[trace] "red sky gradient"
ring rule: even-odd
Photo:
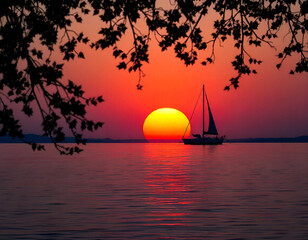
[[[79,46],[78,50],[82,50],[85,54],[86,59],[77,59],[66,64],[64,69],[65,79],[70,79],[82,85],[88,96],[94,96],[103,95],[105,102],[89,111],[89,115],[96,121],[103,121],[105,124],[102,129],[93,133],[86,133],[86,137],[96,138],[133,139],[144,139],[142,129],[144,120],[154,110],[165,107],[175,108],[181,111],[189,118],[192,112],[199,93],[204,83],[219,134],[225,135],[229,138],[264,137],[293,137],[303,135],[308,135],[308,74],[294,75],[289,75],[290,68],[294,66],[294,59],[288,59],[279,71],[275,67],[278,62],[277,55],[282,46],[277,45],[277,51],[265,45],[261,48],[249,51],[255,58],[263,60],[262,65],[255,67],[259,74],[243,77],[240,81],[240,86],[238,90],[222,91],[230,78],[236,75],[231,64],[237,49],[233,48],[232,40],[222,43],[222,47],[216,46],[215,63],[205,67],[201,65],[199,60],[194,66],[186,67],[180,60],[176,59],[172,49],[162,53],[153,36],[150,46],[150,64],[144,65],[143,70],[146,75],[142,81],[143,91],[136,90],[138,79],[138,74],[116,69],[119,60],[114,59],[111,50],[95,51],[86,46]],[[101,23],[92,17],[83,21],[80,27],[92,40],[97,38],[96,32],[100,29]],[[37,117],[37,124],[33,124],[33,120],[26,122],[26,133],[39,133],[40,121]],[[201,113],[195,115],[191,125],[193,133],[197,133],[201,123]],[[130,47],[132,43],[132,37],[129,30],[119,45]],[[211,33],[211,24],[208,16],[201,24]],[[199,53],[199,59],[208,57],[210,50]],[[284,37],[284,32],[279,35]]]

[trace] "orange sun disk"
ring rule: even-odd
[[[189,137],[191,129],[190,126],[189,121],[185,115],[177,109],[169,108],[161,108],[154,111],[148,115],[144,122],[143,129],[144,136],[147,140],[156,139],[168,139],[172,140],[177,139],[182,139],[182,138],[186,129],[185,137]]]

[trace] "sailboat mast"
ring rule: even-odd
[[[202,121],[203,125],[202,138],[204,138],[204,131],[205,133],[204,128],[204,83],[203,86],[203,96],[202,94],[203,98],[203,120]]]

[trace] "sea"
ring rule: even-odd
[[[61,156],[50,144],[46,144],[46,152],[33,152],[29,146],[22,144],[0,144],[0,239],[138,239],[298,239],[308,239],[308,143],[228,143],[216,146],[194,146],[177,143],[95,143],[86,145],[84,152],[71,156]]]

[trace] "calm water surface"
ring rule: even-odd
[[[0,144],[0,239],[308,239],[308,144],[277,144],[225,144],[221,146],[188,146],[181,144],[159,144],[89,144],[83,153],[72,157],[60,156],[50,145],[47,152],[32,152],[27,145],[16,144]]]

